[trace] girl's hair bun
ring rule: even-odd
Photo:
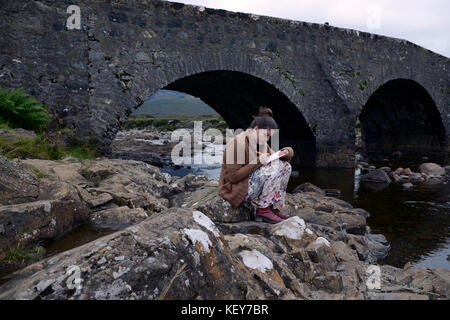
[[[266,107],[260,107],[258,113],[258,117],[262,117],[266,116],[273,117],[273,113],[271,109]]]

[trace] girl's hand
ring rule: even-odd
[[[282,150],[280,153],[280,159],[282,159],[288,156],[289,154],[290,153],[286,150]]]
[[[293,155],[293,149],[289,147],[286,147],[281,149],[281,152],[283,152],[284,156],[283,156],[279,158],[283,160],[290,161],[292,159]]]
[[[258,158],[260,162],[263,166],[266,165],[270,157],[270,154],[268,153],[263,153],[261,154],[260,154]]]

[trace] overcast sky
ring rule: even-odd
[[[364,0],[177,0],[180,2],[208,7],[283,18],[309,22],[323,23],[328,22],[334,26],[354,29],[398,38],[405,39],[450,58],[450,0],[374,0],[370,1]]]

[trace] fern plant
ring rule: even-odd
[[[23,88],[17,89],[0,89],[0,123],[3,122],[14,128],[22,128],[37,131],[41,131],[50,120],[50,117],[46,107],[38,102],[36,99],[23,92]]]

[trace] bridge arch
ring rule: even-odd
[[[397,78],[388,81],[381,85],[370,95],[359,116],[361,127],[362,149],[365,156],[374,154],[389,155],[396,151],[400,151],[406,155],[438,155],[444,153],[447,145],[445,127],[440,113],[435,102],[427,90],[418,81],[402,78]]]
[[[280,127],[280,147],[287,146],[293,146],[296,155],[291,163],[295,166],[310,167],[315,165],[316,149],[316,143],[314,135],[305,118],[297,106],[282,92],[269,82],[260,78],[244,72],[227,70],[205,71],[182,77],[161,87],[160,89],[172,90],[186,93],[199,98],[221,115],[232,129],[247,129],[260,106],[270,107],[274,113],[274,117]],[[136,104],[133,109],[137,109],[141,104]]]

